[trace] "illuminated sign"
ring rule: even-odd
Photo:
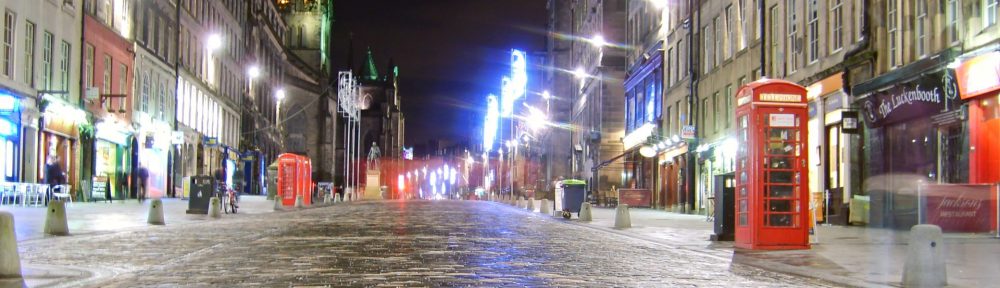
[[[645,142],[648,137],[651,136],[655,127],[652,123],[647,123],[642,126],[634,130],[623,138],[624,149],[629,149]]]
[[[801,95],[793,94],[786,94],[764,93],[760,93],[760,101],[771,102],[791,102],[796,103],[802,101]]]
[[[0,118],[0,136],[10,136],[17,135],[18,130],[16,125],[15,125],[6,119],[2,118]]]
[[[128,145],[128,138],[129,132],[122,125],[115,122],[105,122],[103,121],[96,124],[95,131],[95,137],[101,139],[120,145]]]
[[[512,50],[511,59],[511,72],[510,76],[503,76],[501,83],[501,106],[500,117],[511,117],[514,112],[514,105],[518,99],[524,96],[526,92],[527,76],[526,72],[527,60],[524,52],[517,50]]]
[[[218,138],[214,137],[203,136],[203,145],[207,146],[212,147],[219,145]]]
[[[8,94],[0,94],[0,112],[4,113],[8,113],[16,111],[18,107],[19,102],[18,98],[12,95]]]
[[[498,127],[499,115],[497,99],[495,95],[489,94],[487,100],[487,106],[486,117],[484,122],[483,145],[483,149],[487,152],[491,151],[494,144]]]
[[[742,96],[737,99],[737,106],[742,106],[751,102],[751,97],[749,96]]]
[[[410,160],[414,159],[413,158],[413,147],[408,148],[404,147],[403,146],[403,151],[402,155],[403,159]]]

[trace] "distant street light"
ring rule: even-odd
[[[222,42],[222,37],[218,34],[213,34],[208,37],[207,42],[207,48],[211,51],[215,51],[222,47],[223,43]]]
[[[588,76],[583,67],[578,67],[573,73],[576,77],[580,79],[584,78]]]
[[[543,91],[542,95],[543,99],[550,99],[551,97],[551,95],[549,91],[548,90],[544,90],[546,91]]]
[[[252,65],[254,66],[249,67],[247,71],[247,75],[251,78],[257,78],[260,74],[260,70],[258,66],[256,65]]]
[[[593,45],[598,47],[602,47],[607,45],[607,43],[602,35],[598,34],[597,34],[592,37],[590,41]]]
[[[276,99],[280,102],[281,101],[285,98],[285,91],[282,89],[278,89],[275,93],[275,95]]]

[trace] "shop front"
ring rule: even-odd
[[[696,150],[700,168],[697,181],[696,179],[698,193],[694,201],[697,208],[705,213],[712,213],[717,188],[722,188],[716,186],[716,178],[722,175],[730,175],[734,173],[737,144],[735,139],[730,137],[726,137],[710,143],[701,144]]]
[[[88,130],[89,124],[86,112],[61,99],[45,95],[43,99],[43,128],[41,132],[37,162],[39,172],[37,182],[42,183],[49,183],[49,180],[58,181],[70,185],[71,190],[75,190],[80,186],[78,174],[79,165],[80,133],[81,127]],[[46,173],[59,171],[64,175],[47,175]],[[55,165],[59,169],[46,169],[46,165]]]
[[[92,189],[91,199],[124,199],[129,198],[129,177],[131,172],[132,162],[129,144],[132,136],[128,127],[121,123],[113,120],[109,117],[98,122],[95,126],[94,160],[95,164],[93,184],[96,187],[101,185],[104,189]]]
[[[869,226],[899,229],[907,229],[916,224],[925,222],[928,189],[946,184],[963,184],[969,182],[969,151],[968,126],[964,119],[967,109],[960,101],[954,74],[940,62],[928,63],[918,61],[910,66],[895,70],[854,87],[861,116],[865,124],[863,136],[865,147],[862,160],[862,194],[870,197]]]
[[[20,176],[21,158],[22,113],[20,103],[21,99],[7,91],[0,90],[0,170],[3,181],[7,181],[14,182],[18,181]]]
[[[136,135],[138,146],[138,161],[139,169],[146,169],[147,173],[146,193],[146,197],[153,198],[160,198],[168,195],[167,185],[169,158],[172,139],[172,130],[169,124],[165,122],[157,120],[151,120],[150,117],[139,116],[137,117],[139,128]]]
[[[856,149],[857,135],[850,127],[855,127],[856,112],[848,107],[848,95],[843,92],[843,73],[838,73],[811,84],[807,88],[809,127],[808,141],[811,143],[810,152],[814,152],[809,158],[809,189],[812,203],[814,203],[816,221],[839,225],[851,224],[849,215],[860,214],[868,215],[865,205],[855,205],[851,207],[852,203],[867,203],[867,196],[859,195],[852,184],[852,176],[857,172],[850,163],[857,163],[851,160],[857,154]],[[856,224],[862,224],[864,217],[854,217]],[[849,126],[846,132],[843,124],[846,117]]]
[[[964,60],[956,69],[956,74],[961,99],[968,104],[969,143],[972,151],[969,156],[969,183],[984,184],[993,184],[1000,183],[1000,51],[993,51]]]

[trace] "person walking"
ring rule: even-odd
[[[137,186],[138,184],[137,191],[137,198],[140,203],[144,202],[147,195],[148,171],[146,167],[141,166],[137,172]]]
[[[44,197],[44,204],[47,206],[52,196],[53,191],[56,187],[65,183],[65,174],[61,166],[59,165],[58,156],[51,155],[46,159],[46,163],[44,170],[45,184],[49,185],[49,189],[46,190],[46,194]]]

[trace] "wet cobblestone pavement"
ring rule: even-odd
[[[774,273],[736,264],[712,254],[686,249],[674,249],[653,243],[575,225],[568,225],[542,214],[525,212],[499,203],[472,201],[396,201],[341,204],[320,208],[255,215],[180,225],[157,226],[125,232],[65,237],[49,237],[20,243],[22,265],[27,267],[56,266],[83,275],[72,281],[62,281],[56,286],[119,287],[155,286],[160,287],[403,287],[447,286],[498,287],[607,287],[612,286],[651,287],[678,286],[780,287],[828,286],[822,282]]]

